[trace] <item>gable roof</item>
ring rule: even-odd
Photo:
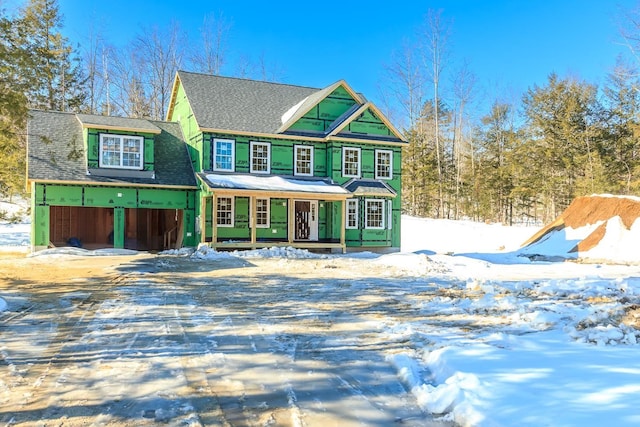
[[[277,131],[279,133],[285,131],[306,114],[315,106],[341,86],[352,96],[357,105],[363,102],[360,96],[351,89],[344,80],[341,80],[323,89],[319,90],[307,98],[293,109],[288,110],[285,114],[290,113],[288,117],[282,116],[282,124]]]
[[[301,132],[287,130],[297,121],[341,86],[352,97],[356,104],[335,121],[330,130],[334,130],[346,121],[350,121],[358,116],[351,114],[361,106],[371,108],[391,131],[392,135],[385,137],[374,135],[358,135],[361,140],[384,141],[393,143],[406,142],[402,136],[374,105],[357,93],[343,80],[337,82],[323,89],[244,79],[178,71],[175,78],[173,90],[167,115],[167,120],[173,120],[173,107],[178,88],[182,86],[192,110],[198,127],[202,130],[223,133],[243,133],[267,135],[295,135]],[[333,132],[326,132],[315,135],[320,138],[341,138]]]
[[[342,134],[342,133],[349,124],[356,121],[362,114],[368,110],[380,120],[388,129],[393,136],[399,140],[403,140],[401,133],[396,129],[374,104],[367,102],[361,106],[343,121],[331,129],[329,135],[334,136],[338,135],[345,136],[351,136]],[[376,135],[368,135],[367,138],[376,138]],[[361,136],[356,134],[355,137],[359,137]]]
[[[157,134],[161,134],[161,129],[154,125],[151,121],[144,119],[108,116],[84,114],[76,114],[77,119],[81,122],[83,128],[94,128],[138,132]]]
[[[174,92],[178,81],[182,84],[200,129],[235,131],[258,133],[276,133],[282,124],[282,116],[294,106],[316,93],[319,89],[259,81],[178,71],[174,85]],[[168,120],[172,119],[170,110],[167,116]]]
[[[31,181],[56,182],[71,182],[122,185],[139,185],[197,187],[197,183],[188,152],[182,136],[181,127],[176,123],[155,121],[140,119],[125,119],[131,124],[130,120],[136,120],[139,127],[139,132],[156,133],[154,140],[154,177],[97,176],[88,174],[83,129],[83,124],[102,129],[121,129],[122,118],[104,116],[78,115],[71,113],[32,110],[29,112],[27,146],[27,179]]]

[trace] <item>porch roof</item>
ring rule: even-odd
[[[380,180],[362,179],[353,179],[344,185],[344,188],[348,190],[354,196],[367,196],[390,197],[397,197],[397,192],[386,183]]]
[[[234,195],[273,197],[287,197],[308,198],[324,200],[343,200],[352,196],[349,191],[330,180],[325,178],[307,178],[269,175],[261,176],[239,173],[199,173],[198,176],[212,191]]]

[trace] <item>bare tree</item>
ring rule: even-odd
[[[438,216],[444,215],[444,182],[443,155],[444,151],[440,139],[440,101],[441,77],[443,69],[447,62],[448,53],[447,48],[448,39],[450,34],[449,23],[443,20],[441,10],[437,11],[429,10],[425,19],[425,25],[422,38],[424,45],[424,61],[425,67],[429,72],[430,77],[433,87],[435,140],[436,156],[437,164],[439,208]]]
[[[474,166],[474,155],[473,138],[465,138],[466,134],[465,129],[468,121],[466,115],[466,108],[471,101],[476,83],[476,77],[470,70],[466,61],[454,76],[452,87],[457,111],[454,119],[453,154],[454,158],[455,180],[454,219],[459,218],[463,165],[463,154],[465,150],[464,145],[466,140],[468,143],[468,150],[471,160],[472,175]]]
[[[395,51],[392,55],[392,60],[391,64],[385,66],[387,77],[388,75],[387,84],[383,89],[385,98],[390,98],[390,110],[400,109],[400,115],[404,117],[404,128],[409,129],[415,127],[420,116],[420,112],[425,101],[424,97],[425,89],[425,80],[419,53],[416,47],[405,40],[402,45],[400,51]],[[393,110],[389,116],[396,115]]]
[[[133,57],[139,60],[139,65],[144,69],[140,82],[143,86],[143,91],[147,92],[150,103],[150,118],[160,120],[165,119],[167,105],[170,97],[175,75],[180,68],[183,62],[185,38],[178,24],[174,23],[166,30],[162,30],[157,27],[145,29],[134,41],[132,46],[135,51]]]
[[[223,66],[226,62],[227,38],[232,26],[231,22],[226,19],[221,13],[216,16],[215,14],[205,15],[203,19],[203,24],[200,30],[201,44],[196,44],[190,55],[190,60],[194,67],[194,71],[215,75],[219,75]]]
[[[105,57],[104,53],[105,49],[103,38],[91,29],[88,37],[87,46],[84,50],[84,64],[87,83],[88,98],[87,100],[89,113],[94,114],[99,114],[103,112],[101,108],[105,106],[105,96],[108,98],[108,86],[105,77],[103,60]],[[106,102],[107,107],[105,113],[109,115],[108,102]]]
[[[126,49],[114,52],[105,63],[109,64],[108,72],[110,87],[112,93],[111,100],[111,112],[115,115],[121,115],[127,117],[151,117],[151,107],[150,92],[145,84],[146,70],[146,65],[142,56],[132,45]]]

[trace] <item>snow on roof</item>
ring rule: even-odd
[[[282,124],[284,124],[289,121],[306,101],[307,101],[308,97],[305,97],[305,98],[282,115],[281,120]]]
[[[280,176],[261,176],[234,174],[206,174],[205,177],[211,187],[235,189],[272,191],[314,193],[337,194],[349,195],[350,193],[339,185],[322,180],[310,180],[289,178]]]

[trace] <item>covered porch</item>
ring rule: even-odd
[[[199,175],[207,190],[200,198],[200,221],[199,225],[201,241],[211,247],[219,250],[256,249],[274,247],[292,247],[319,251],[346,252],[346,199],[351,197],[351,193],[340,186],[325,179],[304,179],[276,176],[259,176],[243,174],[210,174]]]

